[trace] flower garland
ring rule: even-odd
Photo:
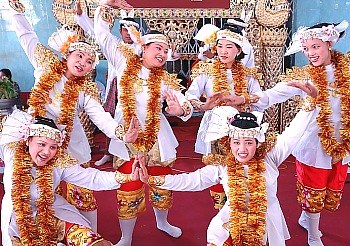
[[[332,158],[341,159],[347,155],[350,149],[350,136],[349,132],[350,128],[350,102],[349,98],[350,90],[350,78],[349,65],[346,61],[341,53],[337,51],[332,51],[331,55],[332,57],[332,62],[335,66],[335,76],[341,103],[340,102],[342,127],[340,130],[340,137],[342,141],[340,143],[334,136],[334,127],[331,122],[332,116],[332,110],[330,104],[330,98],[329,94],[327,76],[324,66],[319,67],[315,67],[311,65],[305,67],[309,74],[311,79],[318,89],[319,92],[316,103],[321,109],[317,120],[320,131],[319,136],[323,148]]]
[[[35,182],[40,193],[40,198],[36,201],[37,209],[37,213],[36,220],[34,220],[30,202],[31,198],[30,191],[30,184],[32,183],[33,179],[31,171],[33,164],[32,160],[27,150],[27,147],[25,141],[20,141],[16,146],[14,154],[13,186],[11,193],[13,203],[13,207],[16,215],[16,220],[22,245],[57,245],[56,230],[54,220],[54,211],[52,208],[54,201],[53,186],[52,175],[55,158],[51,160],[43,167],[37,168],[38,172],[38,177]]]
[[[161,82],[166,70],[160,68],[152,68],[147,82],[149,98],[147,104],[147,113],[144,132],[140,131],[137,139],[133,144],[136,150],[146,152],[150,150],[156,142],[160,125],[160,119],[161,105],[160,101],[161,95]],[[120,81],[121,91],[120,99],[123,106],[122,111],[124,120],[126,125],[125,129],[129,128],[132,116],[136,116],[136,100],[134,88],[134,84],[137,80],[142,66],[142,62],[140,57],[136,55],[127,58],[127,65],[122,76]]]
[[[59,60],[49,65],[49,71],[41,75],[40,80],[33,88],[29,99],[28,103],[33,111],[31,114],[33,116],[41,116],[46,117],[46,109],[45,104],[52,103],[49,93],[53,88],[55,83],[59,81],[63,75],[66,68],[66,63]],[[66,149],[70,140],[70,134],[73,127],[73,123],[76,112],[76,106],[79,93],[82,89],[85,82],[85,76],[83,77],[74,77],[66,81],[62,95],[61,111],[60,116],[57,121],[58,124],[65,125],[66,134],[66,138],[62,144],[62,149]]]
[[[238,162],[230,151],[226,159],[228,176],[228,185],[229,187],[228,198],[230,206],[229,230],[232,238],[233,245],[263,245],[263,236],[265,232],[266,222],[267,201],[266,192],[266,180],[262,173],[265,171],[264,159],[255,157],[248,162],[248,178],[245,177],[243,164]],[[247,191],[249,195],[249,200],[247,205]]]
[[[214,93],[219,92],[226,94],[226,95],[230,93],[231,89],[229,85],[226,70],[226,65],[219,60],[220,59],[215,59],[213,63],[213,68],[211,74],[214,77],[213,82],[213,89]],[[238,96],[244,95],[244,93],[247,93],[247,89],[248,85],[247,81],[245,79],[245,74],[243,66],[244,65],[240,62],[235,62],[233,63],[231,68],[233,76],[234,90],[235,94]]]

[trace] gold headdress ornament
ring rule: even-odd
[[[243,36],[237,33],[231,31],[227,29],[225,29],[217,32],[216,40],[227,40],[232,42],[242,47],[243,41]]]
[[[268,123],[264,123],[260,125],[260,122],[262,118],[262,114],[258,112],[252,112],[257,118],[257,123],[259,126],[254,128],[244,129],[231,125],[235,116],[235,115],[242,120],[253,120],[248,117],[242,116],[237,114],[239,114],[238,110],[232,107],[228,106],[219,106],[221,107],[216,107],[212,110],[211,115],[212,113],[205,138],[205,142],[210,142],[221,138],[227,136],[232,137],[230,138],[248,137],[257,139],[260,143],[265,141],[265,134],[268,128]]]
[[[154,42],[158,42],[163,43],[169,46],[169,41],[167,37],[165,35],[161,34],[145,34],[147,35],[143,35],[141,38],[143,44],[148,44]]]
[[[51,48],[61,53],[63,57],[67,57],[68,53],[72,52],[76,50],[80,50],[85,52],[92,58],[93,62],[93,69],[99,63],[98,46],[93,36],[84,37],[83,40],[79,40],[78,35],[74,32],[71,31],[69,26],[65,25],[61,27],[49,37],[48,44]]]
[[[310,29],[309,27],[299,27],[297,31],[293,34],[292,39],[292,41],[285,54],[285,56],[286,56],[302,51],[302,43],[306,42],[308,39],[313,38],[319,39],[323,41],[324,42],[332,42],[333,44],[339,41],[340,35],[340,33],[346,30],[349,25],[349,23],[345,20],[342,21],[342,22],[337,25],[336,26],[332,24],[327,26],[323,26],[320,28],[314,28]]]
[[[63,126],[62,130],[56,129],[44,124],[36,124],[37,120],[27,113],[19,110],[15,110],[12,114],[8,116],[3,119],[3,128],[1,134],[0,143],[1,145],[28,139],[28,137],[35,136],[41,137],[44,136],[49,138],[57,142],[60,147],[65,138],[65,131]]]
[[[137,29],[139,28],[139,24],[137,22],[129,20],[126,20],[126,18],[132,18],[133,20],[134,16],[134,9],[130,10],[132,11],[127,12],[124,10],[120,10],[121,18],[123,19],[119,20],[119,24],[121,24],[129,26],[133,26]]]

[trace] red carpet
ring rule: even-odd
[[[206,190],[201,192],[176,192],[174,195],[174,203],[173,207],[169,212],[169,222],[182,228],[183,234],[179,239],[175,239],[156,229],[155,219],[152,208],[147,202],[147,211],[139,216],[135,228],[132,246],[149,246],[153,245],[164,246],[182,245],[183,246],[201,246],[206,245],[206,229],[212,217],[216,214],[209,196],[209,192]],[[292,238],[286,242],[288,246],[302,246],[307,245],[307,233],[297,224],[297,220],[300,213],[300,209],[297,204],[296,200],[295,183],[295,170],[294,159],[291,157],[280,166],[279,188],[278,195],[288,226]],[[342,246],[349,245],[350,237],[348,230],[347,222],[350,221],[350,189],[349,184],[346,184],[341,205],[339,211],[335,213],[323,212],[321,216],[321,223],[320,228],[323,233],[323,243],[328,246]],[[192,152],[199,121],[199,117],[195,117],[188,122],[183,123],[176,118],[170,118],[173,125],[174,132],[178,139],[180,144],[178,148],[178,159],[173,167],[177,172],[192,171],[197,169],[203,166],[200,160],[201,156]],[[116,208],[115,191],[95,192],[98,204],[99,232],[107,239],[116,244],[121,235],[116,212]],[[96,134],[95,141],[96,146],[93,150],[93,161],[97,160],[102,156],[105,149],[103,134]],[[98,168],[102,170],[112,171],[112,166],[110,162]],[[3,197],[3,186],[0,184],[0,197]]]

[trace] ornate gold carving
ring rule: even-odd
[[[278,27],[283,25],[288,19],[290,11],[290,4],[285,0],[257,0],[257,4],[255,10],[255,14],[257,18],[257,21],[262,25],[268,27]]]
[[[150,19],[146,18],[148,19],[144,19],[148,27],[153,30],[157,30],[165,34],[169,38],[170,42],[170,46],[177,50],[178,50],[187,44],[190,40],[197,25],[199,19]]]

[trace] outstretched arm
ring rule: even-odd
[[[22,11],[21,12],[20,8],[16,8],[16,6],[21,6],[20,2],[16,3],[19,5],[14,5],[13,3],[14,1],[9,0],[9,3],[11,7],[12,23],[13,25],[19,41],[29,60],[34,67],[35,68],[37,68],[37,64],[34,57],[34,51],[38,44],[40,44],[37,36],[35,32],[33,31],[32,27],[26,18],[24,12],[24,6]]]

